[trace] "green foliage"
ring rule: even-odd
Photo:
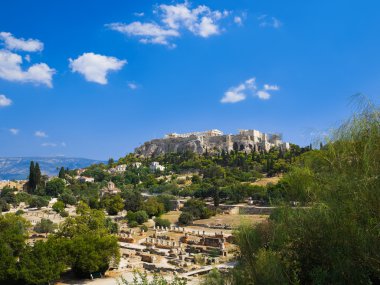
[[[158,226],[163,227],[167,227],[169,228],[171,224],[169,220],[160,218],[158,218],[154,219],[154,220],[156,228]]]
[[[106,210],[109,215],[116,215],[121,211],[124,209],[124,202],[120,195],[115,195],[113,196],[105,196],[101,201],[101,203]]]
[[[128,211],[127,214],[127,219],[129,223],[136,222],[140,225],[148,221],[149,217],[147,213],[145,211],[141,210],[136,212]]]
[[[191,213],[187,212],[182,212],[181,215],[180,215],[178,220],[179,224],[184,225],[188,225],[192,224],[193,220],[193,217]]]
[[[292,209],[288,207],[281,208],[273,213],[269,222],[252,228],[251,226],[241,228],[237,235],[241,256],[240,262],[234,271],[234,284],[378,284],[380,280],[380,232],[378,226],[380,222],[380,175],[380,111],[373,108],[368,108],[353,117],[333,134],[330,140],[322,149],[310,151],[300,156],[291,171],[285,175],[278,188],[273,188],[271,194],[281,195],[287,200],[293,200],[308,203],[308,207]]]
[[[54,232],[54,231],[57,227],[57,225],[52,222],[52,221],[48,219],[42,218],[40,222],[37,223],[34,227],[34,231],[36,231],[38,233],[45,233],[45,234]]]
[[[149,217],[155,216],[159,216],[164,213],[165,209],[164,204],[159,202],[157,198],[155,197],[149,197],[143,204],[142,209],[147,213]]]
[[[196,199],[190,199],[185,202],[183,209],[182,207],[182,212],[187,212],[191,214],[194,220],[195,219],[206,219],[210,217],[216,213],[209,209],[203,201]]]
[[[52,208],[56,213],[60,213],[64,211],[65,207],[65,204],[61,201],[57,201],[57,202],[53,204]]]
[[[47,196],[48,195],[53,197],[57,197],[61,194],[62,194],[65,188],[65,183],[63,179],[59,178],[54,178],[49,181],[46,184],[45,191]]]
[[[29,207],[33,208],[37,208],[40,209],[40,208],[48,206],[49,202],[46,198],[39,196],[32,196],[29,201]]]
[[[21,274],[23,278],[27,284],[34,284],[39,285],[46,284],[54,280],[59,279],[61,274],[63,273],[66,268],[65,259],[61,257],[64,255],[62,251],[61,246],[57,244],[57,241],[50,239],[46,242],[38,241],[32,246],[26,246],[20,258],[20,262]]]
[[[128,211],[137,211],[141,210],[143,202],[143,200],[142,196],[140,192],[136,190],[128,190],[123,193],[123,197],[125,200],[125,209]]]
[[[120,284],[123,285],[184,285],[188,284],[186,279],[182,279],[176,276],[175,276],[173,280],[166,280],[163,276],[155,274],[152,279],[153,280],[149,280],[147,275],[146,273],[138,272],[134,272],[134,277],[132,281],[129,281],[122,277],[120,279]]]

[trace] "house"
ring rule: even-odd
[[[165,169],[166,168],[158,163],[160,162],[152,162],[150,165],[150,170],[153,172],[160,171],[164,171]]]
[[[100,192],[101,192],[101,196],[103,196],[107,194],[110,195],[115,195],[121,192],[121,190],[117,188],[113,182],[111,181],[109,181],[106,186],[102,188]]]
[[[121,173],[126,171],[127,165],[125,164],[121,164],[123,165],[118,165],[115,167],[114,168],[110,168],[107,172],[112,173],[110,174],[117,173]]]
[[[140,168],[142,165],[142,163],[140,162],[134,162],[133,164],[132,162],[132,167],[136,168]]]
[[[77,176],[78,181],[84,183],[86,182],[93,183],[95,182],[93,177],[79,176]]]
[[[123,165],[118,165],[115,167],[115,171],[120,173],[121,172],[125,172],[127,167],[127,165],[125,164],[121,164]]]

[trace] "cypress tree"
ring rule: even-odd
[[[41,173],[39,164],[38,161],[35,165],[34,177],[35,181],[35,188],[40,185],[41,181]]]
[[[65,171],[64,167],[61,167],[60,171],[59,172],[58,177],[62,179],[65,179]]]
[[[35,187],[36,187],[35,178],[35,168],[34,161],[31,161],[30,164],[29,176],[28,187],[30,191],[34,191]]]

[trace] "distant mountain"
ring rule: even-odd
[[[0,157],[0,180],[17,180],[26,179],[29,174],[29,169],[30,161],[34,161],[39,163],[40,165],[41,172],[50,176],[58,174],[59,168],[63,166],[63,167],[71,169],[81,168],[89,166],[95,163],[99,163],[104,161],[102,161],[80,158],[53,157]]]

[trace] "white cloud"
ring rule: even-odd
[[[17,135],[19,133],[19,129],[14,128],[10,128],[12,129],[9,129],[9,132],[13,135]]]
[[[264,84],[264,90],[266,90],[270,91],[270,90],[274,91],[278,91],[280,89],[279,86],[275,85]]]
[[[256,92],[256,94],[259,99],[266,100],[270,98],[271,96],[268,92],[263,90],[260,90]]]
[[[66,147],[66,143],[64,142],[59,143],[51,142],[45,142],[41,144],[41,146],[46,147]]]
[[[87,81],[98,83],[103,85],[108,83],[107,76],[110,71],[117,71],[121,69],[127,62],[126,60],[120,60],[114,57],[106,56],[89,52],[91,53],[84,53],[75,60],[69,59],[72,72],[77,72],[81,74],[85,77]]]
[[[37,131],[33,134],[37,137],[45,138],[49,136],[43,131]]]
[[[166,45],[170,47],[175,47],[175,45],[170,42],[172,39],[180,36],[183,30],[189,31],[193,34],[200,37],[207,38],[214,35],[220,34],[221,30],[219,21],[224,18],[230,15],[229,11],[212,10],[208,7],[204,5],[199,5],[198,7],[192,8],[189,2],[186,1],[185,3],[173,5],[160,4],[153,13],[157,16],[160,23],[152,22],[142,22],[138,21],[127,24],[123,23],[113,23],[105,25],[110,29],[117,31],[129,36],[133,36],[138,37],[140,42],[144,43],[148,43]]]
[[[49,87],[52,87],[52,77],[55,73],[55,70],[51,68],[45,63],[41,63],[35,64],[31,66],[24,72],[21,67],[22,62],[22,58],[20,55],[4,50],[0,50],[0,78],[11,81],[20,82],[28,82],[38,84],[43,84]]]
[[[31,52],[42,51],[44,47],[43,43],[40,41],[35,39],[31,39],[15,38],[11,33],[7,32],[0,32],[0,40],[4,41],[4,46],[5,44],[6,49],[13,50],[17,50]]]
[[[128,83],[128,87],[133,90],[137,89],[138,87],[138,85],[134,83]]]
[[[210,36],[219,34],[220,30],[219,26],[217,22],[224,17],[228,16],[228,12],[224,13],[217,10],[213,11],[208,7],[204,5],[201,5],[193,9],[191,9],[190,3],[186,2],[182,4],[172,5],[167,5],[163,4],[159,6],[161,14],[161,20],[169,27],[178,30],[181,28],[184,28],[196,35],[206,38]]]
[[[242,25],[243,23],[243,21],[241,17],[239,16],[235,16],[234,18],[234,22],[238,25]]]
[[[259,25],[261,27],[269,27],[277,29],[281,27],[283,25],[281,21],[274,17],[269,17],[266,15],[262,15],[258,17]]]
[[[145,15],[144,12],[140,12],[140,13],[137,12],[133,14],[137,17],[143,17]]]
[[[6,107],[11,105],[12,104],[12,100],[8,98],[4,95],[0,95],[0,107]]]
[[[140,42],[145,43],[151,43],[165,45],[170,45],[168,38],[174,37],[178,37],[179,35],[178,31],[171,29],[166,29],[154,23],[142,23],[137,21],[130,24],[114,23],[106,25],[109,29],[117,31],[129,36],[135,36],[140,37]]]
[[[263,88],[258,88],[256,81],[256,78],[252,77],[239,85],[231,88],[226,91],[222,99],[221,98],[221,103],[236,103],[244,100],[250,95],[257,97],[262,100],[266,100],[270,99],[271,95],[268,91],[277,91],[280,89],[279,86],[275,85],[264,84]]]
[[[47,143],[42,143],[41,146],[46,147],[55,147],[58,145],[55,143],[45,142]]]
[[[244,100],[248,97],[247,92],[255,92],[257,89],[256,83],[256,79],[254,78],[250,78],[243,83],[235,87],[231,87],[228,91],[225,92],[224,96],[221,100],[222,103],[236,103]]]

